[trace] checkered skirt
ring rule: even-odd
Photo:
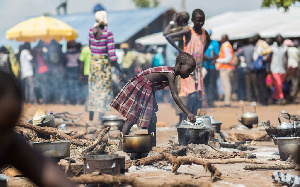
[[[120,92],[113,100],[110,105],[114,108],[124,117],[128,120],[142,127],[148,127],[154,111],[155,113],[157,110],[157,105],[155,100],[155,96],[154,92],[157,90],[162,89],[167,86],[168,86],[168,82],[163,81],[159,82],[152,83],[143,76],[152,73],[157,73],[161,72],[170,73],[174,73],[171,67],[166,66],[162,66],[148,69],[140,73],[130,80],[123,88]]]

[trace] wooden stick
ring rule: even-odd
[[[29,124],[17,124],[17,126],[23,127],[29,129],[36,131],[35,132],[47,135],[55,135],[59,137],[60,138],[69,140],[73,139],[68,135],[53,128],[49,127],[42,127],[36,126]]]
[[[284,170],[295,169],[296,167],[296,165],[270,165],[265,164],[261,165],[247,165],[243,168],[246,170],[256,170],[260,169],[275,170]]]
[[[72,139],[76,139],[81,137],[87,134],[87,133],[86,129],[84,132],[76,134],[77,135],[71,136]]]
[[[133,164],[137,166],[140,165],[148,165],[158,161],[165,160],[166,160],[173,165],[173,167],[172,172],[176,173],[178,169],[181,165],[189,165],[193,164],[202,165],[205,169],[210,171],[212,173],[212,177],[213,181],[220,179],[222,174],[221,173],[217,168],[210,163],[203,159],[202,159],[191,157],[183,156],[185,157],[176,157],[168,153],[163,153],[159,155],[150,156],[152,157],[143,158],[134,162]]]
[[[261,164],[266,164],[266,162],[262,161],[252,160],[252,159],[236,158],[232,158],[228,159],[205,159],[205,161],[211,164],[227,164],[242,163],[246,163]]]
[[[71,180],[76,183],[81,184],[98,184],[113,185],[117,185],[119,186],[123,184],[128,184],[134,187],[152,187],[154,186],[152,182],[141,181],[134,177],[130,176],[122,176],[102,175],[89,175],[85,174],[78,177],[73,177]],[[172,187],[186,186],[195,187],[199,187],[197,186],[206,187],[210,187],[211,183],[208,181],[201,181],[193,179],[188,179],[190,180],[182,181],[178,181],[171,183],[163,183],[157,186]]]
[[[89,146],[81,153],[84,154],[94,149],[102,140],[104,136],[105,136],[109,129],[109,127],[103,129],[102,130],[99,134],[95,141],[94,141],[92,145]]]

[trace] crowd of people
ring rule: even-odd
[[[257,34],[250,38],[233,42],[225,33],[220,41],[208,40],[213,31],[204,29],[207,36],[200,38],[198,43],[203,43],[203,38],[208,41],[201,46],[195,46],[197,42],[193,42],[192,47],[188,47],[189,40],[194,41],[199,35],[188,26],[189,15],[186,11],[174,15],[173,19],[163,32],[169,42],[166,46],[146,46],[137,43],[131,49],[129,43],[122,43],[119,49],[114,50],[114,43],[111,44],[115,55],[110,61],[117,61],[123,73],[123,79],[112,78],[113,94],[116,95],[123,85],[136,74],[150,67],[167,66],[174,66],[176,56],[185,49],[200,50],[205,46],[205,54],[197,61],[197,67],[202,67],[199,75],[198,86],[202,100],[201,106],[214,107],[214,100],[224,100],[224,106],[230,106],[232,100],[259,102],[264,105],[293,103],[298,102],[297,95],[299,88],[299,69],[300,49],[298,40],[284,39],[280,34],[274,38],[263,39]],[[84,47],[74,41],[68,41],[67,46],[67,51],[63,54],[61,45],[54,40],[48,43],[41,41],[33,49],[28,42],[20,46],[18,53],[14,54],[11,48],[4,46],[0,47],[0,69],[11,72],[22,82],[22,90],[25,102],[32,103],[85,104],[88,97],[88,82],[92,61],[91,42],[90,38],[90,44]],[[169,92],[165,89],[155,93],[157,102],[171,101]],[[179,84],[183,85],[188,82],[178,82],[178,87],[182,99],[193,92],[191,89],[185,94]]]
[[[19,47],[19,52],[15,54],[5,46],[1,46],[0,59],[1,70],[13,73],[21,83],[24,100],[27,103],[34,103],[45,104],[49,103],[66,104],[80,104],[85,102],[87,95],[87,81],[89,61],[86,60],[88,54],[86,54],[86,48],[82,48],[80,44],[70,40],[67,44],[67,49],[66,53],[62,53],[62,46],[54,40],[50,41],[52,42],[46,43],[40,40],[36,47],[32,48],[31,47],[30,43],[25,43]]]

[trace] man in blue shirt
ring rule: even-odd
[[[218,56],[220,49],[220,45],[218,41],[212,40],[211,41],[208,48],[205,52],[204,55],[203,67],[207,70],[207,74],[204,79],[205,91],[206,91],[207,101],[209,107],[214,107],[214,101],[216,94],[215,89],[216,91],[216,86],[217,72],[215,66],[216,60],[218,57]],[[207,30],[208,33],[211,37],[212,32],[211,30]]]

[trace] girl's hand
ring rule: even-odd
[[[196,120],[195,115],[191,113],[188,113],[187,116],[190,122],[194,123]]]

